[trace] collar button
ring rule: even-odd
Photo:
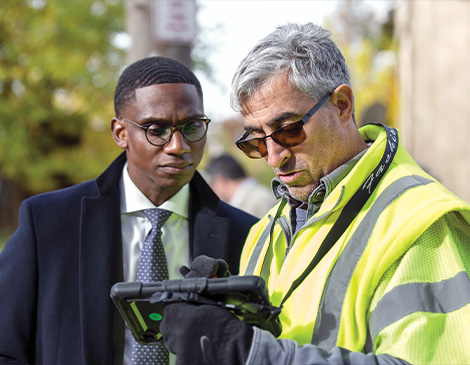
[[[318,191],[315,195],[315,199],[318,200],[322,201],[323,200],[325,196],[325,192],[322,190],[320,191]]]

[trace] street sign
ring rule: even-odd
[[[152,21],[155,39],[160,42],[165,42],[189,45],[193,42],[197,32],[196,19],[196,4],[195,0],[156,0],[151,2],[152,6]]]

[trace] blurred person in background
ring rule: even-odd
[[[0,363],[59,364],[125,364],[141,363],[142,347],[152,348],[152,353],[144,362],[168,364],[168,350],[155,346],[137,346],[109,295],[113,284],[120,281],[136,281],[144,253],[153,248],[145,243],[155,230],[146,212],[156,212],[157,206],[167,219],[160,230],[164,253],[158,268],[150,267],[164,278],[181,278],[180,266],[189,264],[194,256],[205,255],[229,261],[232,271],[237,271],[241,250],[249,229],[257,219],[219,200],[196,169],[203,155],[209,119],[204,113],[202,88],[198,80],[188,68],[174,60],[162,57],[151,57],[137,61],[124,70],[118,82],[114,96],[115,116],[111,121],[112,135],[116,143],[124,152],[96,179],[69,188],[32,197],[22,203],[19,214],[19,226],[7,243],[0,256]]]
[[[247,176],[246,172],[238,161],[229,154],[223,154],[219,156],[211,159],[206,169],[209,184],[216,194],[224,201],[231,205],[249,213],[257,217],[262,217],[276,204],[276,200],[269,188],[258,182],[255,178]]]
[[[272,304],[281,308],[282,333],[277,339],[269,332],[245,323],[225,309],[187,304],[170,304],[165,309],[161,329],[167,346],[182,364],[192,358],[210,364],[384,364],[401,363],[424,364],[470,364],[470,205],[454,195],[416,164],[400,142],[398,131],[382,124],[370,124],[358,129],[354,117],[354,97],[345,60],[327,30],[310,23],[305,25],[291,24],[281,26],[256,44],[239,66],[232,81],[231,103],[244,117],[245,132],[236,144],[249,158],[264,158],[277,176],[273,189],[280,202],[252,228],[243,250],[240,271],[244,275],[259,275],[265,279]],[[185,318],[184,326],[175,328],[178,318]]]

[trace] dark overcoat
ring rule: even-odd
[[[121,364],[123,356],[124,323],[110,298],[110,289],[113,284],[123,280],[119,190],[118,181],[127,157],[122,153],[98,178],[72,187],[35,196],[24,201],[20,207],[18,228],[6,244],[0,256],[0,364],[9,359],[27,363],[42,364]],[[237,273],[241,249],[251,226],[256,222],[255,218],[222,202],[197,172],[190,183],[191,195],[188,226],[190,259],[202,254],[227,260],[232,273]]]

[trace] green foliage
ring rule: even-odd
[[[124,63],[124,53],[112,44],[115,36],[124,30],[123,7],[121,1],[110,1],[14,0],[1,0],[0,5],[0,106],[0,166],[4,177],[14,181],[20,189],[30,193],[36,193],[69,185],[97,176],[118,152],[109,131],[109,121],[113,114],[113,92],[117,79],[117,75]]]
[[[2,251],[4,247],[6,242],[13,232],[10,230],[0,229],[0,252]]]

